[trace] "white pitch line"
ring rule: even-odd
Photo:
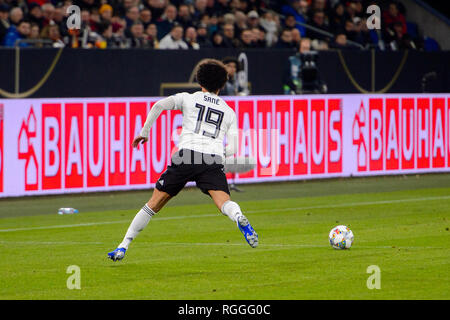
[[[416,202],[425,201],[446,200],[450,199],[450,196],[439,196],[435,197],[411,198],[406,199],[386,200],[362,202],[345,203],[337,204],[321,205],[302,207],[280,208],[265,209],[250,211],[244,211],[247,213],[259,213],[277,211],[275,212],[286,211],[320,209],[326,208],[347,207],[390,204],[397,203]],[[45,226],[22,228],[0,229],[0,233],[5,232],[25,231],[32,230],[43,230],[50,229],[67,228],[89,226],[112,224],[117,224],[129,222],[132,220],[117,220],[119,221],[99,222],[85,223],[66,225]],[[186,216],[162,217],[155,216],[155,221],[178,220],[195,218],[214,217],[220,215],[219,213],[215,214],[192,215]]]
[[[161,245],[163,246],[167,245],[172,246],[241,246],[245,247],[249,246],[245,243],[200,243],[178,242],[161,242],[159,243],[152,243],[152,245]],[[278,247],[281,248],[327,248],[331,246],[328,244],[318,245],[320,244],[271,244],[259,243],[261,244],[257,247],[262,249],[267,247],[270,248]],[[355,244],[355,247],[361,248],[384,249],[448,249],[443,247],[423,246],[375,246],[361,245]]]
[[[246,211],[246,213],[271,212],[269,211],[283,211],[302,210],[317,209],[328,208],[345,207],[358,206],[377,205],[398,203],[411,202],[425,201],[442,200],[450,199],[450,196],[440,196],[438,197],[411,198],[407,199],[387,200],[374,201],[351,203],[347,203],[328,205],[320,205],[305,207],[298,207],[275,209],[266,209],[254,211]]]
[[[93,242],[73,241],[8,241],[0,240],[0,244],[11,245],[18,245],[16,244],[23,245],[98,245],[105,244],[102,242]]]
[[[140,243],[139,242],[138,247],[177,246],[185,247],[200,246],[216,246],[220,247],[231,246],[245,247],[249,246],[245,242],[239,243],[209,243],[169,242],[155,242],[150,244]],[[0,240],[0,244],[11,245],[62,245],[101,245],[106,244],[103,242],[94,242],[72,241],[6,241]],[[327,244],[322,245],[318,244],[269,244],[261,243],[258,249],[273,248],[288,248],[292,249],[299,248],[328,248],[331,246]],[[356,243],[354,247],[368,249],[448,249],[443,247],[423,246],[379,246],[357,245]]]
[[[39,230],[54,229],[63,228],[67,228],[78,227],[89,226],[98,225],[113,224],[129,222],[129,220],[122,220],[120,221],[101,222],[83,223],[78,224],[62,225],[48,226],[34,227],[22,228],[4,229],[0,229],[0,232],[12,232],[18,231]]]

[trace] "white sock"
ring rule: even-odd
[[[133,220],[130,225],[122,242],[118,247],[128,249],[128,246],[147,225],[150,220],[155,213],[154,211],[145,204],[143,208],[138,212]]]
[[[226,215],[234,222],[236,222],[239,216],[242,215],[241,209],[237,203],[230,200],[228,200],[222,205],[221,212],[225,215]]]

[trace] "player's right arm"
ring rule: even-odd
[[[180,108],[180,103],[176,97],[177,96],[170,96],[160,100],[155,104],[152,107],[150,111],[147,116],[147,118],[141,131],[139,136],[138,136],[133,140],[132,145],[136,149],[140,143],[144,143],[148,141],[149,132],[152,126],[161,113],[165,110],[171,110]]]

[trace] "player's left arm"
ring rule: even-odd
[[[233,113],[233,117],[231,122],[228,128],[226,133],[227,141],[227,145],[225,148],[225,157],[229,157],[232,156],[237,153],[238,145],[238,130],[237,121],[235,113]]]
[[[148,141],[149,133],[152,126],[161,113],[165,110],[172,110],[177,108],[177,102],[175,96],[170,96],[160,100],[155,104],[152,107],[150,111],[147,116],[147,118],[142,129],[141,130],[140,135],[135,138],[132,143],[133,148],[137,148],[140,143],[142,144]]]

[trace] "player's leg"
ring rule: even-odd
[[[142,208],[136,215],[129,227],[125,236],[123,240],[118,247],[128,249],[129,245],[137,236],[147,225],[153,216],[162,209],[165,204],[170,200],[171,196],[167,193],[159,190],[155,188],[152,195],[150,199]]]
[[[236,222],[236,216],[242,213],[237,203],[231,201],[230,195],[225,192],[221,190],[208,190],[208,192],[216,206],[223,214],[229,217],[232,221]],[[227,206],[223,207],[226,202]]]
[[[231,200],[229,194],[221,190],[208,190],[208,192],[217,207],[222,213],[230,218],[234,222],[236,222],[238,227],[251,247],[255,248],[258,244],[259,239],[257,234],[249,222],[247,218],[242,212],[240,206],[235,202]]]
[[[130,244],[147,225],[153,216],[164,207],[165,204],[169,201],[171,197],[168,193],[159,190],[155,188],[152,195],[150,199],[139,211],[135,216],[126,232],[125,236],[122,241],[114,251],[108,253],[108,257],[115,261],[123,259],[124,255]]]
[[[190,172],[184,169],[173,162],[161,176],[157,183],[150,199],[136,215],[129,227],[123,240],[116,249],[108,254],[108,257],[114,261],[123,259],[128,246],[147,225],[153,216],[162,209],[167,202],[181,191],[188,180]]]

